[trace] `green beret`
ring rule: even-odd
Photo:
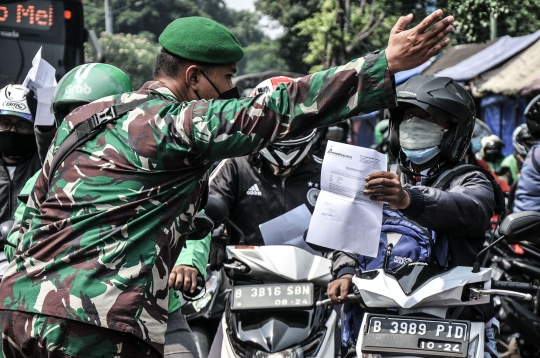
[[[186,17],[175,20],[167,26],[159,38],[159,42],[164,49],[169,52],[182,58],[196,62],[212,64],[222,64],[235,63],[244,57],[244,52],[239,42],[232,32],[225,27],[214,21],[203,17]]]

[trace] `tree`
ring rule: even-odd
[[[375,0],[369,2],[362,0],[359,5],[348,0],[325,0],[321,10],[313,16],[299,23],[294,27],[301,29],[300,34],[311,35],[312,39],[309,44],[310,53],[305,57],[305,62],[313,66],[312,71],[324,69],[345,63],[352,58],[357,57],[376,48],[380,48],[384,46],[388,38],[389,30],[395,21],[394,17],[387,14],[384,8],[384,4]]]
[[[162,0],[158,1],[148,0],[140,0],[143,5],[135,6],[136,0],[111,0],[111,5],[112,9],[123,9],[113,13],[114,25],[114,31],[117,33],[126,33],[137,34],[143,31],[153,33],[157,38],[168,24],[177,18],[191,16],[202,16],[206,15],[200,8],[199,3],[195,0]],[[85,23],[86,27],[100,33],[105,30],[105,15],[101,10],[104,6],[104,0],[85,0]]]
[[[293,28],[296,24],[310,17],[321,9],[322,0],[255,0],[255,9],[277,21],[284,29],[284,35],[276,40],[279,50],[277,54],[286,64],[289,71],[300,73],[308,73],[310,66],[302,60],[309,53],[308,44],[311,39],[311,35],[300,35],[301,29]]]
[[[540,2],[534,0],[448,0],[448,11],[456,16],[456,28],[459,42],[484,42],[490,38],[490,15],[496,16],[497,28],[497,36],[521,36],[537,31],[540,27]]]
[[[254,43],[244,48],[245,53],[245,57],[239,64],[239,74],[246,74],[262,72],[272,70],[290,71],[289,67],[285,60],[279,56],[280,52],[280,47],[279,42],[265,37],[261,42]]]
[[[159,51],[160,47],[153,39],[153,33],[144,32],[137,35],[131,34],[114,34],[102,33],[99,39],[99,41],[104,51],[107,63],[116,66],[125,72],[132,81],[134,89],[138,89],[146,81],[151,80],[156,56]],[[86,56],[90,56],[89,50]]]
[[[148,34],[142,36],[150,41],[155,41],[167,25],[177,18],[191,16],[202,16],[210,18],[229,28],[235,35],[244,48],[248,48],[252,44],[259,44],[266,37],[258,25],[261,16],[245,11],[237,11],[227,8],[223,0],[162,0],[158,2],[149,0],[141,0],[142,5],[136,6],[135,0],[111,0],[111,8],[122,10],[114,13],[114,33],[138,34],[147,32],[153,35],[149,39]],[[105,27],[104,23],[105,19],[103,11],[103,0],[86,0],[85,5],[85,19],[86,27],[100,33],[104,33]],[[244,75],[247,61],[242,61],[239,65],[238,73]],[[276,45],[268,48],[258,46],[259,51],[276,50]],[[273,55],[257,56],[260,61],[270,60]],[[106,36],[104,41],[108,43],[119,37]],[[273,65],[276,62],[272,60],[265,64],[261,63],[262,67]],[[118,58],[117,54],[112,54],[113,58]],[[107,61],[111,60],[111,56],[107,56]],[[267,38],[264,43],[269,44]],[[146,75],[150,72],[146,71]]]

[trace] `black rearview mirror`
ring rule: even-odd
[[[214,195],[209,195],[208,198],[207,203],[204,209],[206,214],[210,217],[216,226],[222,223],[225,218],[229,215],[228,208],[226,203],[221,197]]]
[[[529,241],[537,243],[540,243],[540,212],[534,211],[522,211],[524,212],[515,213],[508,215],[501,224],[499,230],[499,234],[504,236],[511,241]]]

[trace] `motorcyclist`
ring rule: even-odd
[[[505,146],[504,142],[496,135],[492,134],[481,139],[481,145],[480,155],[481,159],[485,160],[493,172],[497,171],[505,157],[502,151]]]
[[[496,204],[493,185],[484,172],[473,170],[457,176],[452,180],[448,189],[444,191],[429,187],[441,173],[458,166],[470,143],[475,119],[475,108],[473,100],[466,90],[449,78],[435,78],[415,76],[397,88],[398,107],[390,110],[390,150],[399,160],[399,172],[395,173],[380,171],[367,176],[364,194],[371,196],[371,200],[386,202],[393,209],[399,209],[406,217],[435,232],[438,240],[443,237],[448,237],[448,262],[439,262],[443,267],[472,266],[478,253],[482,248],[485,232],[488,228]],[[333,259],[332,271],[334,279],[328,286],[328,296],[336,303],[344,302],[352,282],[352,277],[358,264],[355,256],[344,252],[336,252]],[[494,315],[489,306],[462,312],[460,318],[488,322]],[[345,342],[358,337],[358,331],[353,336],[344,337]],[[488,336],[494,339],[494,331],[489,326]],[[345,322],[357,328],[357,322]]]
[[[529,150],[520,172],[520,178],[517,184],[513,210],[515,212],[519,212],[529,210],[540,211],[540,145],[536,144]],[[531,136],[536,140],[540,140],[540,95],[538,95],[528,104],[525,110],[525,116],[527,127]]]
[[[501,177],[511,186],[518,180],[520,171],[523,165],[523,163],[528,152],[534,144],[535,140],[530,134],[526,124],[522,124],[515,129],[512,136],[512,140],[514,151],[514,153],[505,157],[501,163],[496,173],[497,175]]]
[[[336,125],[331,128],[317,132],[313,130],[295,138],[273,144],[253,155],[222,161],[210,177],[210,193],[221,197],[228,206],[230,220],[241,229],[244,235],[245,244],[260,246],[265,244],[258,226],[303,204],[313,211],[320,189],[321,166],[327,140],[346,141],[348,137],[348,122],[342,125]],[[255,88],[253,95],[265,92],[273,92],[279,84],[287,85],[293,78],[282,76],[266,79]],[[211,269],[219,269],[225,259],[224,248],[218,244],[212,243],[210,258]],[[218,329],[209,357],[220,357],[221,329]],[[240,238],[235,230],[228,230],[231,244],[237,244]],[[317,157],[309,150],[316,149]]]
[[[415,67],[442,49],[449,41],[443,37],[452,30],[452,16],[430,26],[443,12],[438,9],[413,29],[405,30],[413,15],[401,17],[392,31],[387,50],[301,79],[268,95],[262,94],[253,99],[231,99],[235,94],[231,79],[244,52],[236,37],[226,28],[204,17],[180,18],[170,23],[159,38],[163,48],[156,61],[154,80],[146,82],[140,90],[130,94],[109,97],[93,102],[70,114],[63,122],[48,153],[45,165],[48,169],[41,172],[28,201],[28,209],[34,215],[21,226],[22,241],[0,284],[0,320],[3,332],[2,349],[16,355],[21,349],[35,349],[43,354],[68,353],[73,356],[84,356],[86,350],[93,346],[95,354],[131,354],[142,349],[155,356],[162,355],[167,318],[168,274],[188,237],[198,208],[205,204],[208,177],[207,172],[213,161],[250,154],[274,142],[293,138],[318,126],[329,125],[359,113],[395,105],[393,73]],[[27,325],[34,322],[37,326],[31,339],[21,334]],[[78,134],[93,136],[79,146],[76,140]],[[45,337],[41,334],[60,325],[65,328]],[[82,239],[89,250],[76,250]],[[76,276],[78,285],[70,285],[67,281]],[[14,306],[16,300],[33,303]],[[97,338],[109,344],[92,344]],[[104,111],[109,115],[93,117]],[[54,344],[40,345],[45,340]],[[54,265],[40,265],[43,261]]]
[[[321,162],[316,160],[309,152],[316,134],[316,130],[312,130],[295,138],[273,144],[253,155],[224,160],[218,166],[212,174],[210,180],[210,193],[221,197],[227,204],[229,211],[229,219],[243,231],[245,244],[261,246],[265,244],[258,226],[304,204],[312,211],[319,193]],[[263,81],[255,88],[254,93],[270,92],[275,90],[279,84],[289,83],[293,78],[280,76]],[[233,230],[228,230],[231,244],[238,243],[240,236]],[[212,269],[218,269],[223,262],[216,262],[212,253],[210,261]],[[261,206],[266,209],[260,211]]]
[[[28,105],[24,87],[20,85],[10,84],[0,90],[0,207],[0,222],[4,222],[13,218],[17,205],[16,199],[23,187],[25,182],[41,168],[41,164],[36,143],[36,137],[34,133],[34,118]]]
[[[169,319],[165,339],[165,356],[183,358],[198,357],[192,334],[180,309],[179,294],[177,290],[188,292],[194,290],[199,273],[206,273],[210,236],[208,236],[203,240],[190,240],[186,242],[186,249],[182,251],[170,275],[169,285],[171,289],[169,296]],[[91,63],[77,66],[65,75],[58,83],[51,102],[51,109],[55,117],[56,127],[60,124],[69,113],[84,105],[104,97],[133,91],[132,83],[126,74],[116,67],[108,64]],[[27,181],[21,192],[21,199],[15,215],[15,223],[7,239],[8,243],[5,247],[6,257],[10,262],[13,256],[14,248],[18,243],[18,237],[20,224],[23,219],[26,206],[25,196],[27,197],[34,186],[39,171]],[[49,131],[41,131],[44,136],[48,135]]]

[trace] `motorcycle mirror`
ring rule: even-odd
[[[195,227],[190,233],[187,240],[201,240],[205,238],[209,234],[212,232],[214,225],[213,221],[205,214],[197,213],[194,219],[193,223]]]
[[[14,222],[14,220],[9,220],[0,224],[0,235],[1,239],[6,239],[10,231],[13,226]]]
[[[214,195],[209,195],[207,203],[204,209],[207,216],[217,225],[223,222],[223,221],[229,214],[228,208],[226,202],[221,197]]]
[[[505,236],[508,240],[515,241],[530,241],[536,243],[540,243],[540,212],[534,211],[522,211],[524,212],[514,213],[507,216],[500,225],[499,232],[500,236]]]

